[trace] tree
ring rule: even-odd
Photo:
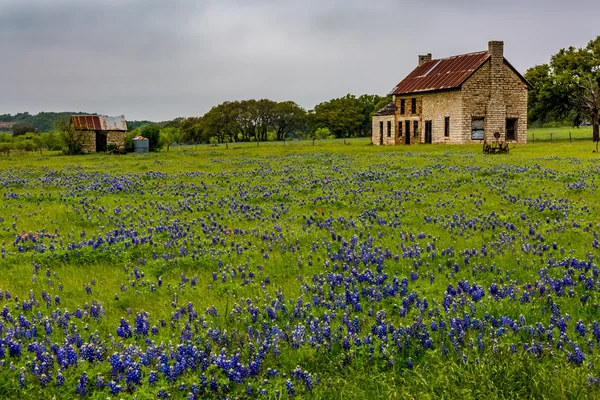
[[[197,144],[205,138],[205,131],[203,121],[203,119],[198,117],[191,117],[182,121],[180,125],[180,130],[182,135],[182,139],[184,142]]]
[[[528,104],[531,108],[528,115],[532,118],[544,118],[551,116],[558,118],[572,117],[574,123],[578,125],[583,119],[588,119],[593,127],[593,139],[597,148],[600,141],[600,35],[589,43],[585,48],[574,48],[562,49],[551,57],[550,63],[539,65],[529,69],[525,75],[534,88],[529,94],[530,98]]]
[[[69,155],[79,154],[82,152],[85,135],[82,131],[77,131],[71,123],[71,119],[70,116],[63,115],[58,117],[55,122],[55,131],[59,134],[61,142],[63,143],[63,151]]]
[[[31,132],[35,132],[37,130],[31,124],[25,123],[20,123],[13,125],[13,136],[19,136],[24,135]]]
[[[276,140],[285,140],[287,134],[296,130],[303,130],[306,126],[306,111],[292,101],[285,101],[276,104],[273,108],[272,113],[272,126],[276,133]]]
[[[141,127],[141,135],[149,140],[149,151],[155,151],[161,149],[160,136],[160,130],[158,126],[153,124],[149,124]]]
[[[309,121],[313,131],[321,127],[326,127],[338,138],[354,136],[359,136],[364,121],[363,106],[359,100],[353,95],[348,94],[344,97],[335,99],[318,104],[313,110],[309,112]]]
[[[170,147],[174,140],[175,132],[178,130],[175,128],[170,127],[166,128],[162,128],[160,131],[160,145],[161,149],[166,147],[166,150],[169,151]]]

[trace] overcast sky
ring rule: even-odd
[[[52,111],[83,111],[114,115],[124,114],[128,119],[166,120],[179,116],[200,116],[214,105],[227,100],[270,98],[277,101],[292,100],[308,109],[321,102],[350,93],[386,94],[416,65],[418,54],[431,52],[435,58],[487,49],[487,40],[505,40],[505,57],[521,72],[533,65],[546,62],[559,48],[571,46],[581,47],[600,33],[600,1],[494,0],[350,0],[338,1],[316,0],[0,0],[0,113]]]

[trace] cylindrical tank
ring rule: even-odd
[[[135,153],[138,153],[149,152],[149,140],[145,139],[140,139],[142,140],[133,140],[133,149]]]

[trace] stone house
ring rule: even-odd
[[[127,124],[124,116],[110,117],[103,115],[77,115],[71,117],[71,123],[75,130],[84,135],[82,152],[86,153],[101,152],[106,151],[108,147],[112,145],[116,146],[120,149],[124,149],[125,145],[127,129]]]
[[[499,140],[515,143],[526,143],[527,123],[527,93],[531,86],[525,79],[503,56],[504,43],[500,41],[489,41],[487,51],[472,53],[434,60],[431,54],[419,55],[417,67],[391,91],[392,101],[374,114],[372,121],[372,143],[378,145],[389,145],[423,143],[478,143],[494,141],[496,132]]]

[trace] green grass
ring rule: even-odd
[[[586,130],[573,130],[573,142],[568,142],[568,129],[530,130],[529,144],[513,146],[508,155],[484,156],[479,145],[372,146],[367,139],[288,142],[177,147],[168,152],[119,156],[101,154],[67,157],[52,153],[0,156],[0,241],[2,245],[0,288],[13,298],[0,300],[0,310],[6,306],[12,317],[0,317],[3,355],[0,370],[0,398],[74,398],[82,371],[90,378],[88,398],[112,397],[108,389],[94,389],[98,372],[126,387],[124,375],[112,375],[108,360],[64,368],[65,386],[55,386],[57,364],[51,369],[53,382],[43,388],[31,368],[36,353],[26,351],[31,342],[60,345],[78,334],[85,343],[96,330],[108,356],[131,349],[137,355],[149,348],[145,337],[122,339],[115,335],[121,317],[133,324],[135,313],[148,312],[150,326],[159,325],[159,334],[148,338],[175,352],[189,316],[171,323],[174,313],[191,303],[199,318],[189,322],[193,343],[202,350],[208,342],[215,358],[223,347],[230,354],[239,348],[243,365],[249,364],[249,342],[262,343],[248,333],[267,325],[286,333],[278,339],[279,356],[269,350],[259,375],[236,385],[213,365],[205,373],[219,380],[219,394],[201,392],[200,397],[254,397],[261,387],[269,398],[288,397],[285,384],[296,365],[318,377],[320,383],[308,392],[301,381],[293,380],[298,398],[409,398],[430,399],[599,398],[598,385],[587,381],[598,377],[599,350],[591,328],[600,318],[597,267],[598,249],[594,245],[594,232],[599,232],[598,185],[600,160]],[[374,335],[373,354],[362,344],[383,310],[394,328],[406,330],[466,316],[483,322],[482,328],[467,329],[463,344],[454,350],[448,331],[430,331],[432,348],[427,350],[415,336],[398,348],[389,332],[385,343]],[[133,385],[115,397],[155,398],[162,387],[174,398],[187,398],[192,384],[200,385],[200,371],[187,371],[172,384],[162,376],[154,387],[147,384],[149,371],[161,369],[159,362],[141,368],[143,385]],[[56,318],[56,309],[89,311],[92,300],[102,303],[105,315],[97,321],[90,317],[72,318],[66,330],[55,325],[52,334],[44,336],[44,318]],[[465,280],[482,287],[486,294],[480,301],[458,294],[447,310],[442,305],[447,288]],[[22,355],[10,357],[7,343],[16,328],[20,333],[19,313],[37,326],[38,338],[20,336]],[[331,319],[332,340],[317,347],[307,343],[311,318]],[[327,285],[328,275],[338,274],[360,293],[361,312],[345,304],[345,287]],[[374,283],[377,276],[390,284],[395,276],[409,280],[407,293],[376,299],[368,293],[381,294],[385,285]],[[522,328],[499,335],[489,317],[527,321]],[[568,315],[566,337],[562,338],[551,315],[551,302],[557,305],[562,316]],[[322,303],[338,300],[337,309],[320,305],[303,306],[300,317],[290,317],[299,301],[311,304],[315,295]],[[306,342],[295,349],[289,339],[298,323],[307,327]],[[19,245],[14,238],[24,234],[45,235],[43,253],[29,240]],[[427,298],[428,308],[421,312],[414,304],[402,315],[403,300],[413,292],[420,303]],[[568,361],[574,345],[580,345],[587,359],[581,366]],[[353,336],[342,321],[345,314],[360,321],[361,333]],[[514,297],[499,298],[491,295],[491,285],[514,289]],[[289,315],[279,309],[273,321],[267,312],[281,294]],[[590,267],[552,266],[568,257],[590,263]],[[227,342],[211,340],[208,329],[218,328],[230,336]],[[535,341],[547,345],[539,357],[523,350]],[[573,281],[557,294],[552,284],[569,276]],[[62,301],[47,307],[41,296],[43,290]],[[30,312],[21,310],[31,291],[37,303]],[[587,329],[586,338],[579,338],[574,325],[580,319]],[[256,323],[247,310],[249,302],[259,309]],[[101,235],[104,241],[94,249],[86,244]],[[529,302],[520,301],[528,284],[532,287]],[[353,337],[349,352],[341,347],[346,336]],[[545,332],[538,336],[529,332],[540,323]],[[18,384],[21,366],[27,379],[23,388]],[[120,230],[117,243],[109,244],[107,237]],[[541,141],[551,131],[561,141]],[[267,367],[282,371],[275,377],[268,376]],[[368,269],[374,278],[356,279]],[[586,278],[594,280],[592,290],[583,286]],[[216,317],[205,313],[213,305],[219,313]],[[485,344],[480,352],[477,341],[480,333]],[[245,395],[249,383],[255,394]],[[344,246],[356,237],[355,247]],[[474,253],[465,263],[465,251]]]
[[[592,142],[592,127],[557,127],[555,128],[538,128],[528,129],[527,138],[528,142],[532,143],[539,142],[551,142],[555,141],[562,142],[568,141],[575,142],[573,141]]]

